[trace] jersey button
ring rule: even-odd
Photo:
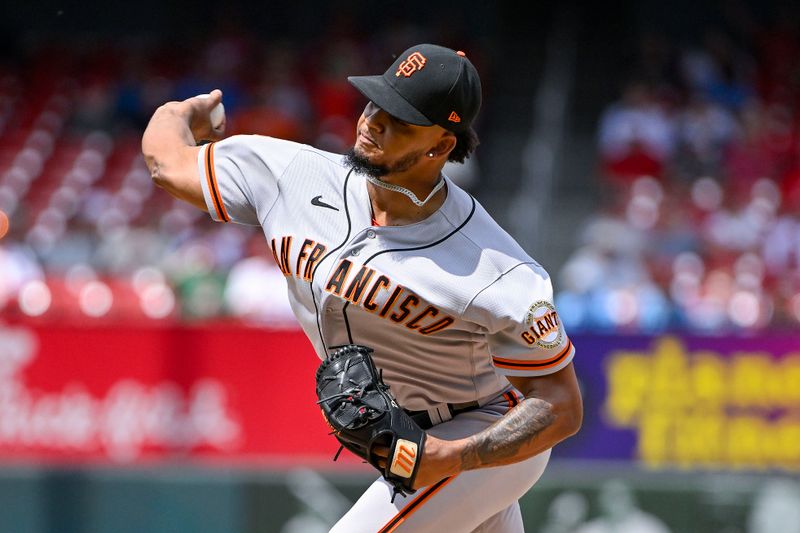
[[[368,230],[367,235],[368,238],[373,239],[376,237],[376,233],[372,230]]]
[[[351,253],[352,256],[358,256],[360,252],[359,251],[358,249],[354,249]]]

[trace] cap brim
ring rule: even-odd
[[[410,124],[424,126],[431,126],[435,124],[405,100],[394,88],[389,85],[381,75],[373,76],[348,76],[348,81],[366,97],[379,107],[391,115]]]

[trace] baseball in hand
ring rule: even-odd
[[[212,128],[217,129],[221,126],[224,120],[225,116],[225,111],[222,101],[211,110],[209,115],[210,121]],[[199,98],[210,98],[210,94],[203,94],[196,96]]]

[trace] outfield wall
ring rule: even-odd
[[[16,323],[0,326],[0,489],[0,532],[199,531],[309,531],[336,518],[369,482],[372,472],[350,456],[333,465],[330,460],[337,447],[314,404],[313,375],[317,361],[303,333],[221,325],[170,328],[74,327]],[[573,336],[577,351],[575,363],[584,396],[585,422],[580,434],[557,447],[545,478],[522,502],[529,531],[544,529],[545,517],[570,504],[587,521],[604,513],[599,495],[611,478],[625,481],[642,508],[658,515],[675,531],[744,531],[758,494],[775,479],[788,480],[787,497],[791,503],[800,463],[800,336],[770,334],[750,337],[636,336]]]

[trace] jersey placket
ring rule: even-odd
[[[380,249],[378,234],[373,228],[364,228],[359,231],[335,254],[326,258],[324,268],[320,268],[314,279],[314,291],[319,301],[320,325],[325,343],[328,347],[338,344],[355,342],[350,333],[349,318],[346,314],[346,305],[350,303],[345,297],[349,285],[359,270],[363,265],[363,261]],[[344,279],[336,280],[337,274]],[[343,262],[349,262],[349,267]],[[346,268],[346,274],[341,274]]]

